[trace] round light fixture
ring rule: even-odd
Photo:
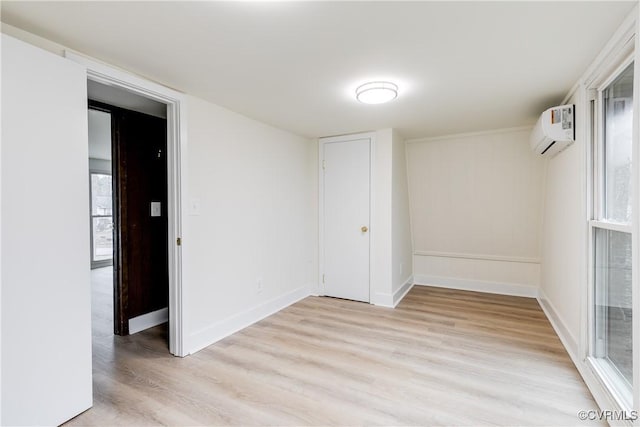
[[[361,102],[367,104],[379,104],[388,102],[396,98],[398,93],[398,86],[393,83],[384,81],[367,82],[356,89],[356,98]]]

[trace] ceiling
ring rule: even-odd
[[[166,118],[166,105],[150,99],[114,86],[109,86],[93,81],[88,81],[87,86],[87,94],[89,99],[97,101],[162,118]],[[89,158],[111,161],[111,113],[100,111],[93,109],[89,109],[88,114],[89,144]]]
[[[166,104],[161,103],[115,86],[109,86],[90,80],[87,84],[87,94],[89,99],[109,104],[115,106],[152,115],[158,117],[163,118],[167,118],[166,109]]]
[[[392,127],[408,138],[431,136],[533,124],[542,110],[560,102],[637,2],[592,1],[582,2],[130,2],[1,2],[2,21],[261,121],[311,138]],[[399,98],[385,105],[362,105],[354,99],[355,86],[372,79],[391,79],[400,86]]]

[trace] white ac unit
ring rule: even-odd
[[[531,147],[534,152],[541,155],[552,157],[570,145],[575,139],[575,105],[569,104],[550,108],[544,111],[538,120],[531,134],[530,141]]]

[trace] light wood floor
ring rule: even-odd
[[[101,327],[94,322],[94,407],[71,421],[71,425],[535,425],[578,425],[577,411],[598,408],[536,301],[531,299],[415,286],[395,310],[340,299],[310,297],[185,359],[176,358],[168,354],[165,327],[159,327],[125,338],[109,336],[110,325]]]

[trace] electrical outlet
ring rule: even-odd
[[[257,281],[257,293],[261,293],[263,289],[263,282],[262,278],[258,278]]]

